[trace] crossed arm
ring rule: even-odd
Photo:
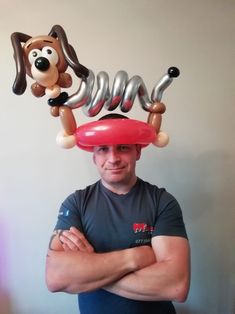
[[[152,247],[144,246],[106,253],[95,253],[93,248],[88,242],[82,233],[72,226],[69,231],[57,232],[53,235],[48,252],[46,267],[46,279],[49,290],[54,291],[62,291],[70,293],[78,293],[86,291],[90,291],[101,288],[119,295],[136,300],[172,300],[182,302],[186,299],[189,287],[190,275],[190,251],[188,242],[186,239],[178,237],[158,236],[152,239]]]

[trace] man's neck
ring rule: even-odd
[[[106,182],[101,179],[101,181],[105,188],[106,188],[112,192],[119,195],[123,195],[128,193],[135,184],[137,180],[137,177],[135,176],[129,181],[131,182],[125,183],[121,182],[113,183],[111,184]]]

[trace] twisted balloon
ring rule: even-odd
[[[179,70],[175,67],[170,67],[167,72],[154,87],[150,99],[146,87],[142,78],[136,75],[129,79],[128,78],[128,74],[124,71],[120,71],[115,75],[111,91],[111,93],[109,87],[109,77],[107,73],[103,71],[97,74],[97,90],[93,97],[92,94],[94,88],[95,78],[94,74],[90,69],[88,78],[82,78],[81,83],[77,91],[67,99],[67,101],[63,104],[73,109],[82,107],[86,115],[92,117],[97,115],[103,107],[110,111],[115,110],[119,105],[122,112],[126,112],[130,111],[134,103],[137,94],[141,105],[144,110],[150,112],[154,112],[153,103],[161,101],[164,90],[172,83],[173,79],[179,76]]]

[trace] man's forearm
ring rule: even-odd
[[[188,242],[186,239],[175,237],[156,237],[152,244],[155,246],[156,262],[142,269],[124,276],[114,283],[104,288],[105,289],[118,295],[132,299],[149,301],[167,300],[182,302],[186,299],[189,290],[190,278],[190,250]],[[166,248],[167,255],[156,252],[158,251],[163,251]]]
[[[174,269],[173,265],[167,265],[167,262],[160,263],[156,263],[138,271],[128,274],[117,281],[104,288],[108,291],[124,297],[136,300],[153,301],[171,300],[181,302],[182,302],[186,299],[189,282],[187,282],[188,275],[181,274],[177,274]]]
[[[127,274],[147,266],[155,262],[155,257],[151,247],[140,247],[138,248],[134,248],[106,253],[99,254],[95,253],[80,252],[48,251],[46,269],[46,279],[49,290],[54,292],[58,291],[62,291],[70,293],[76,293],[94,290],[102,287],[116,281]],[[143,259],[143,254],[145,255],[145,259]]]

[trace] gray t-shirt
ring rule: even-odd
[[[133,247],[141,245],[151,245],[151,238],[159,235],[187,237],[182,215],[181,209],[175,198],[164,189],[148,183],[138,178],[137,182],[127,194],[123,195],[118,195],[105,188],[100,180],[82,190],[79,190],[70,195],[62,204],[59,212],[58,219],[55,229],[68,229],[72,226],[77,227],[85,236],[94,248],[96,253],[106,252]],[[79,294],[79,306],[81,314],[157,314],[174,314],[175,310],[171,302],[165,301],[139,301],[127,299],[108,292],[102,289],[90,292]]]
[[[140,245],[150,245],[152,237],[160,235],[187,237],[180,207],[175,198],[164,189],[148,183],[138,178],[136,183],[132,189],[125,195],[118,195],[105,188],[100,181],[72,194],[63,202],[59,212],[58,219],[55,229],[68,229],[72,226],[77,227],[85,236],[94,248],[96,252],[106,252],[133,247]]]

